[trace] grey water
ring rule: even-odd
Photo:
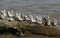
[[[59,13],[60,11],[60,0],[0,0],[0,8],[14,8],[19,9],[23,11],[28,11],[28,12],[32,11],[32,12],[36,13],[40,14],[39,13],[43,14],[47,13],[51,14],[52,13]]]

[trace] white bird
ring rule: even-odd
[[[47,16],[45,15],[44,14],[42,18],[44,21],[47,20]]]
[[[48,14],[47,16],[47,25],[51,25],[51,20]]]
[[[23,21],[23,19],[20,13],[19,14],[18,18],[19,16],[19,20]]]
[[[28,21],[31,19],[26,15],[25,14],[25,19]]]
[[[21,17],[21,13],[16,13],[16,17],[21,21],[23,21],[23,18]]]
[[[7,15],[7,11],[4,9],[5,10],[1,10],[2,15],[0,16],[4,19],[5,19]]]
[[[43,15],[42,18],[42,22],[45,26],[47,23],[46,24],[47,20],[47,19],[46,15]]]
[[[56,27],[57,23],[57,19],[54,18],[54,24]]]
[[[47,25],[51,25],[51,20],[49,19],[48,18]]]
[[[8,13],[8,17],[5,19],[12,21],[14,20],[13,15],[14,17],[14,12],[12,11],[8,11],[7,15]]]
[[[42,24],[42,16],[40,15],[38,16],[36,16],[37,22],[40,24]]]
[[[27,16],[25,14],[21,14],[21,16],[23,19],[24,22],[26,20],[25,16]]]
[[[45,16],[48,18],[45,19],[49,20],[50,18],[50,16],[49,15]]]
[[[9,17],[13,17],[14,15],[13,9],[12,11],[8,11],[8,13]]]
[[[36,19],[31,15],[30,14],[30,18],[32,22],[36,22]]]
[[[19,13],[15,13],[15,17],[17,17],[18,19]]]
[[[43,18],[43,23],[46,25],[51,25],[51,21],[49,15],[44,15]]]

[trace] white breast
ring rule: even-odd
[[[25,16],[26,20],[30,20],[26,14]]]
[[[52,20],[48,19],[47,24],[50,25],[51,25],[51,21]]]
[[[41,24],[42,22],[42,17],[40,16],[36,16],[37,22]]]
[[[30,18],[32,22],[36,22],[36,19],[31,15],[30,14]]]
[[[39,22],[41,25],[42,21],[42,16],[39,16]]]
[[[16,13],[16,16],[19,20],[23,20],[23,18],[22,18],[20,13]]]
[[[54,25],[57,25],[57,19],[54,18]]]
[[[12,11],[8,11],[8,15],[11,17],[15,16],[14,15]]]

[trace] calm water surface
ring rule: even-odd
[[[51,13],[49,14],[54,13],[59,13],[60,11],[60,0],[0,0],[0,8],[14,8],[18,9],[18,8],[24,11],[30,11],[40,13],[40,12],[43,13]]]

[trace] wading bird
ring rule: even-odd
[[[5,19],[7,15],[7,11],[4,9],[5,10],[1,10],[1,14],[2,12],[1,17],[3,19]]]
[[[34,16],[30,15],[29,17],[30,17],[32,23],[37,23],[36,18],[35,20]]]
[[[40,24],[42,24],[42,16],[40,15],[38,16],[36,16],[37,22]]]
[[[45,14],[42,18],[43,22],[44,25],[47,26],[47,18]]]
[[[21,13],[16,13],[16,17],[18,21],[23,21],[23,18],[21,17]]]
[[[49,26],[51,26],[51,21],[52,20],[48,19],[47,24]]]
[[[8,17],[7,20],[9,21],[13,21],[14,19],[13,18],[14,14],[13,9],[12,11],[8,11],[7,15],[8,13]]]
[[[54,26],[57,26],[57,19],[54,18]]]
[[[30,19],[28,15],[25,15],[25,17],[26,21],[30,21]]]

